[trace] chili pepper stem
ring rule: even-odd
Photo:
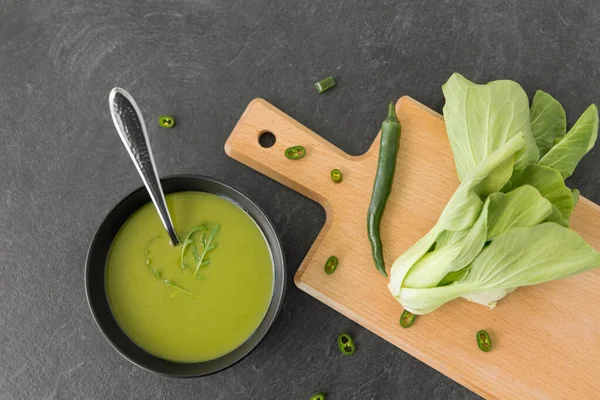
[[[389,121],[395,122],[399,122],[395,111],[395,106],[393,102],[390,102],[388,106],[388,114],[386,119]]]

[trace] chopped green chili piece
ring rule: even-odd
[[[331,76],[329,76],[314,85],[318,93],[322,93],[327,90],[335,86],[336,84],[334,78]]]
[[[355,353],[356,349],[355,345],[351,337],[346,333],[342,333],[338,338],[338,346],[341,352],[345,355],[352,355]]]
[[[477,339],[477,343],[480,350],[487,352],[491,351],[492,347],[492,345],[490,337],[488,333],[484,330],[479,330],[476,335]]]
[[[400,325],[404,328],[408,328],[413,325],[414,322],[416,318],[416,315],[406,310],[402,313],[402,314],[400,318]]]
[[[306,151],[304,147],[302,146],[292,146],[294,147],[290,147],[285,150],[285,155],[288,159],[293,160],[297,160],[302,158],[306,155]]]
[[[332,274],[336,269],[338,265],[338,259],[336,256],[333,256],[329,257],[324,266],[324,271],[328,274]]]
[[[175,124],[175,120],[173,117],[169,116],[160,116],[158,120],[159,125],[164,128],[172,128]]]
[[[331,179],[332,179],[334,183],[341,183],[343,179],[343,176],[340,170],[338,169],[333,169],[331,172]]]
[[[309,400],[326,400],[326,397],[324,392],[320,392],[311,396]]]

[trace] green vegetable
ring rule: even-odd
[[[392,267],[389,289],[407,311],[417,314],[425,314],[458,297],[492,307],[502,298],[518,287],[532,285],[562,278],[600,266],[600,255],[569,227],[569,218],[579,198],[579,192],[566,187],[564,180],[597,139],[598,116],[596,106],[589,107],[569,132],[562,137],[562,107],[554,99],[542,92],[538,92],[529,111],[526,95],[519,85],[510,81],[499,81],[477,86],[455,73],[443,87],[446,98],[444,116],[461,184],[449,201],[435,226],[395,261]]]
[[[192,240],[192,236],[197,232],[203,232],[207,231],[206,226],[200,224],[200,226],[193,228],[186,236],[182,244],[182,248],[180,258],[180,263],[181,269],[185,269],[187,266],[184,260],[187,248],[191,245],[194,245],[194,240]],[[195,246],[193,246],[194,253],[196,251]]]
[[[412,326],[416,318],[416,315],[406,310],[401,314],[400,321],[399,320],[400,325],[404,328],[408,328]]]
[[[202,247],[202,252],[199,257],[197,253],[198,252],[194,252],[194,256],[196,263],[196,268],[194,273],[194,277],[198,278],[198,272],[200,267],[208,265],[211,261],[205,259],[208,253],[216,248],[217,244],[218,243],[214,242],[216,234],[220,231],[220,225],[215,224],[206,238],[203,234],[201,239]]]
[[[322,93],[327,90],[335,86],[335,82],[334,78],[331,76],[322,80],[314,85],[318,93]]]
[[[311,396],[309,400],[326,400],[326,396],[324,392],[320,392]]]
[[[338,263],[338,258],[335,256],[330,256],[326,262],[324,266],[324,272],[328,274],[332,274],[337,269]]]
[[[565,186],[564,181],[559,172],[552,168],[538,164],[530,164],[523,169],[515,171],[509,181],[508,185],[512,190],[517,187],[525,185],[531,185],[536,189],[557,208],[565,219],[568,219],[574,207],[574,199],[571,190]]]
[[[198,299],[200,299],[200,297],[192,292],[191,292],[179,285],[170,280],[166,279],[162,279],[164,283],[173,288],[185,294],[189,295]]]
[[[453,151],[459,179],[463,182],[471,171],[483,162],[487,156],[514,137],[522,137],[525,141],[524,147],[518,152],[515,164],[518,169],[529,163],[536,163],[539,159],[539,152],[531,131],[529,104],[527,96],[523,90],[516,82],[505,80],[491,82],[485,85],[473,84],[459,74],[453,74],[448,81],[442,88],[446,101],[443,111],[447,131]],[[511,170],[513,162],[509,162],[505,168]]]
[[[566,117],[565,112],[561,104],[550,95],[538,89],[533,99],[530,110],[531,126],[532,133],[541,156],[542,157],[553,147],[555,140],[560,140],[566,133]]]
[[[291,160],[297,160],[302,158],[306,155],[306,151],[304,147],[302,146],[294,146],[286,149],[284,153],[286,157],[287,158]]]
[[[493,193],[505,185],[507,178],[505,169],[506,160],[512,160],[517,152],[524,146],[524,140],[519,137],[514,137],[493,153],[476,169],[472,171],[466,181],[461,184],[448,203],[436,225],[431,231],[394,262],[389,286],[392,293],[398,293],[405,278],[407,287],[435,287],[448,274],[462,269],[470,264],[485,244],[487,228],[487,212],[484,208],[484,202],[481,198]],[[404,308],[416,313],[413,309],[405,306]],[[433,245],[436,249],[430,252]]]
[[[150,246],[156,240],[160,239],[162,236],[158,235],[149,240],[145,247],[144,253],[145,257],[145,263],[148,269],[156,278],[172,288],[186,294],[196,298],[200,298],[199,296],[179,285],[169,279],[164,278],[160,269],[154,268],[152,266],[152,262]]]
[[[539,164],[550,166],[560,172],[563,178],[571,176],[575,168],[586,153],[590,151],[596,142],[598,129],[598,110],[596,105],[592,104],[588,108],[564,137],[544,155]]]
[[[380,224],[388,197],[391,191],[393,182],[401,131],[401,126],[396,116],[394,104],[390,102],[388,108],[388,115],[382,124],[380,140],[380,144],[378,164],[374,182],[371,200],[367,216],[367,231],[373,258],[376,268],[383,276],[387,277],[383,255],[383,251],[380,233]]]
[[[487,352],[491,351],[492,347],[492,345],[491,340],[489,335],[486,331],[482,330],[481,330],[476,333],[477,342],[478,346],[482,351]]]
[[[345,355],[352,355],[355,353],[356,349],[355,345],[352,338],[346,333],[342,333],[338,338],[338,346],[341,352]]]
[[[333,169],[331,172],[331,178],[334,183],[341,183],[343,180],[343,176],[340,170],[338,169]]]
[[[579,190],[575,189],[571,189],[571,193],[573,198],[573,202],[574,206],[576,206],[578,202],[580,197],[580,193]]]
[[[175,124],[175,120],[173,117],[169,116],[160,116],[158,120],[159,125],[164,128],[172,128]]]
[[[208,230],[205,225],[201,225],[192,229],[186,236],[182,244],[182,248],[180,256],[180,263],[181,269],[185,269],[188,265],[184,262],[188,247],[192,247],[192,253],[195,264],[194,277],[197,279],[204,279],[198,273],[199,269],[210,264],[210,260],[206,259],[207,254],[216,248],[217,244],[214,240],[216,235],[220,229],[220,225],[217,224],[212,227],[206,238],[205,234]],[[201,232],[200,241],[202,248],[202,252],[198,253],[196,246],[196,241],[191,238],[198,232]]]

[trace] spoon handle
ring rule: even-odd
[[[115,127],[138,171],[146,187],[171,240],[171,245],[176,246],[180,244],[171,219],[155,164],[145,125],[139,108],[134,100],[128,92],[121,88],[115,87],[109,94],[109,104],[112,117]]]

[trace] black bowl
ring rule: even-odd
[[[144,186],[126,197],[111,210],[100,226],[91,244],[88,254],[85,272],[86,293],[89,306],[97,324],[108,340],[119,353],[136,365],[150,371],[165,375],[177,377],[197,377],[217,372],[234,364],[251,352],[263,338],[276,318],[283,301],[286,277],[285,260],[280,241],[271,222],[263,211],[250,199],[238,191],[223,183],[207,177],[186,175],[172,177],[161,180],[165,194],[184,191],[201,191],[215,194],[234,202],[250,215],[263,232],[271,252],[273,261],[274,282],[272,298],[265,317],[255,332],[240,346],[231,352],[214,360],[195,363],[180,363],[168,361],[154,356],[137,346],[120,328],[111,312],[106,295],[105,286],[105,269],[107,256],[111,243],[122,225],[134,212],[151,200]]]

